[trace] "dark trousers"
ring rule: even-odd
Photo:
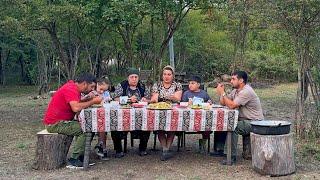
[[[148,139],[149,141],[150,132],[148,131],[133,131],[132,130],[131,135],[133,135],[134,139],[138,138],[140,139],[139,150],[140,151],[146,151],[147,147]],[[123,151],[122,149],[122,145],[121,140],[125,138],[126,138],[128,132],[114,131],[112,131],[111,134],[112,139],[114,144],[114,148],[117,154]]]

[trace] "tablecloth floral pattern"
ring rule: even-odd
[[[104,107],[99,108],[90,108],[82,110],[79,115],[79,120],[83,132],[99,132],[122,131],[131,131],[135,130],[154,131],[158,130],[171,131],[185,131],[189,132],[208,131],[234,131],[238,121],[238,111],[226,108],[216,108],[208,110],[184,108],[174,108],[171,110],[152,110],[145,108],[135,108],[127,109]]]

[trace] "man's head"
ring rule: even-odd
[[[75,82],[77,83],[79,91],[82,93],[88,93],[95,89],[96,83],[96,77],[91,74],[87,73],[82,73],[84,74],[80,74],[76,79]]]
[[[246,72],[244,71],[237,71],[232,73],[231,82],[232,86],[236,89],[242,88],[242,87],[246,85],[248,78],[248,76]]]
[[[139,77],[139,70],[138,70],[134,68],[129,68],[127,72],[127,76],[128,82],[130,86],[136,86],[138,85]]]
[[[198,91],[200,89],[201,79],[199,76],[194,76],[196,75],[192,76],[191,76],[189,80],[189,90],[192,91]]]

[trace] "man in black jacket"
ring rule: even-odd
[[[116,86],[114,94],[114,98],[117,102],[118,101],[120,100],[120,96],[128,96],[129,100],[131,103],[135,103],[139,101],[143,101],[148,102],[149,92],[145,87],[139,80],[139,72],[138,70],[134,68],[130,68],[128,71],[127,76],[127,80],[123,81]],[[139,149],[139,154],[140,156],[144,156],[148,154],[146,150],[147,148],[147,144],[149,139],[150,133],[149,131],[144,131],[138,130],[140,131],[135,131],[131,132],[131,135],[136,136],[138,136],[140,140]],[[114,131],[110,133],[113,140],[114,146],[115,151],[116,149],[116,158],[120,158],[124,156],[122,149],[121,139],[123,139],[123,136],[127,136],[127,132],[124,132]]]

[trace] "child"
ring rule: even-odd
[[[188,90],[183,93],[182,100],[180,101],[184,102],[188,102],[190,98],[191,99],[195,97],[203,99],[203,101],[208,103],[212,104],[212,100],[206,91],[200,89],[200,85],[201,81],[200,77],[196,76],[191,76],[191,78],[189,80],[189,90]]]
[[[108,78],[109,77],[103,77],[97,80],[96,90],[95,91],[91,91],[90,93],[86,95],[81,98],[82,101],[86,101],[94,96],[102,96],[103,98],[103,103],[107,103],[112,100],[112,99],[109,92],[110,84],[111,86],[110,81]],[[98,143],[95,147],[95,151],[98,156],[99,156],[101,160],[108,160],[106,146],[106,134],[108,133],[103,132],[99,132],[98,135]]]
[[[183,94],[181,102],[187,102],[192,103],[188,100],[195,97],[199,100],[200,99],[204,101],[202,102],[206,102],[212,104],[213,102],[207,92],[201,89],[200,90],[201,80],[199,76],[191,76],[191,78],[189,80],[189,90],[185,91]],[[206,132],[202,132],[202,140],[199,140],[199,147],[201,147],[201,149],[205,149],[204,147],[208,138],[209,138],[211,132],[209,131],[204,131]]]
[[[98,95],[103,97],[103,103],[107,103],[112,100],[109,90],[111,83],[110,85],[110,80],[106,76],[97,80],[97,84],[96,91]],[[98,156],[99,156],[101,160],[108,160],[107,156],[106,141],[106,134],[108,133],[103,132],[99,132],[98,135],[98,143],[95,147],[95,151]]]

